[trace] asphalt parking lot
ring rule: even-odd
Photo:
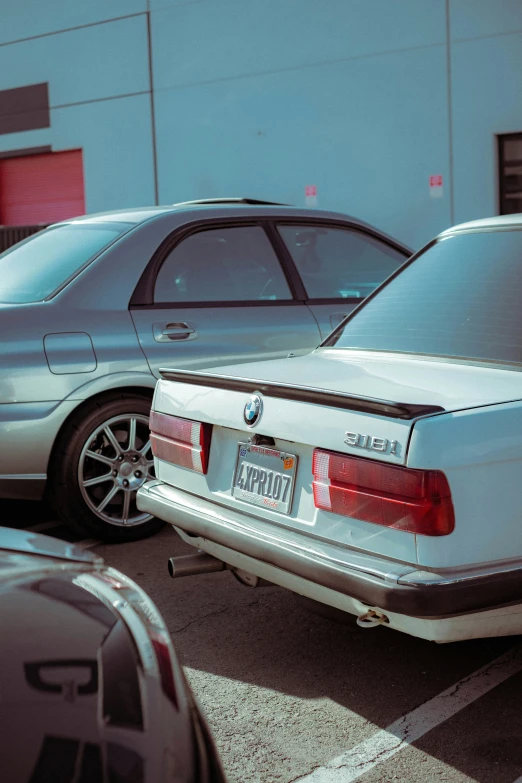
[[[387,781],[509,783],[522,780],[522,639],[516,637],[439,646],[381,628],[361,630],[352,619],[343,625],[305,611],[288,592],[274,586],[252,589],[239,585],[229,572],[171,580],[166,569],[167,558],[190,549],[167,527],[152,539],[124,545],[104,545],[90,539],[80,541],[142,585],[163,613],[194,690],[207,715],[230,783],[288,783],[303,780],[313,783],[379,783]],[[79,539],[66,528],[58,527],[44,504],[0,501],[0,524],[31,528],[69,540]]]

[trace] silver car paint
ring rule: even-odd
[[[44,491],[49,459],[58,432],[76,408],[95,395],[119,388],[153,390],[159,364],[175,363],[177,367],[197,368],[279,357],[293,351],[301,353],[313,350],[323,337],[311,311],[304,303],[271,310],[286,316],[273,318],[276,332],[262,323],[264,308],[252,308],[250,327],[238,331],[228,349],[224,347],[219,327],[214,335],[211,317],[205,319],[205,351],[197,340],[175,345],[176,352],[167,357],[160,351],[156,357],[151,349],[161,346],[152,340],[152,322],[163,318],[160,310],[135,311],[134,322],[129,306],[129,301],[146,264],[163,240],[179,227],[211,219],[286,217],[305,220],[315,217],[346,222],[358,227],[366,225],[341,214],[281,207],[253,207],[231,204],[224,206],[192,206],[138,209],[77,218],[66,223],[94,222],[123,224],[127,232],[58,293],[47,301],[32,304],[0,305],[0,497],[40,499]],[[49,362],[44,349],[44,340],[60,352],[60,357]],[[77,353],[79,334],[87,335],[93,350],[85,352],[85,337],[79,339],[84,351],[83,360]],[[193,320],[197,311],[185,309],[183,317]],[[338,305],[331,305],[332,314],[340,309]]]
[[[1,553],[6,559],[7,551],[24,555],[35,555],[57,559],[99,565],[103,564],[103,560],[92,552],[74,544],[24,530],[15,530],[8,528],[0,527],[0,550],[5,550]],[[27,563],[28,559],[24,556],[23,560]],[[11,559],[16,562],[13,554]],[[41,560],[38,567],[42,568]]]

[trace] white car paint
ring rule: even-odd
[[[522,526],[518,523],[522,501],[522,483],[516,479],[522,475],[522,405],[518,402],[493,405],[500,395],[507,400],[522,398],[522,376],[519,372],[406,358],[380,357],[366,352],[325,349],[304,357],[258,363],[220,369],[222,375],[301,384],[307,379],[312,385],[339,391],[346,387],[356,396],[384,397],[416,403],[437,403],[447,412],[408,422],[372,414],[317,407],[309,403],[265,397],[262,424],[255,430],[276,438],[277,447],[297,454],[300,459],[293,510],[288,518],[267,510],[256,512],[278,523],[307,529],[342,544],[429,567],[451,567],[512,558],[515,545],[522,556]],[[314,509],[311,493],[311,459],[314,446],[416,468],[444,470],[448,478],[459,522],[451,535],[438,538],[414,535]],[[158,384],[153,405],[155,410],[214,424],[209,473],[206,477],[164,462],[157,462],[157,476],[164,482],[234,507],[248,507],[231,496],[231,478],[235,467],[237,443],[252,436],[242,419],[246,393],[204,388],[161,380]],[[398,441],[398,455],[379,454],[345,444],[345,431],[359,432]],[[503,535],[499,537],[495,519],[498,515],[498,494],[490,491],[492,485],[503,488]],[[471,509],[471,514],[458,514],[461,507]]]

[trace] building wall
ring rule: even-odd
[[[0,152],[51,144],[53,150],[83,148],[87,211],[154,203],[157,195],[162,203],[196,198],[243,195],[304,205],[304,186],[316,184],[319,206],[351,213],[372,223],[416,247],[452,223],[497,212],[497,167],[495,134],[522,130],[522,2],[515,0],[295,0],[94,0],[87,4],[47,0],[44,13],[38,0],[19,0],[3,10],[0,31],[0,90],[48,80],[51,109],[51,128],[0,135]],[[443,198],[430,198],[429,175],[443,175]],[[154,108],[151,113],[151,82]]]
[[[465,0],[452,0],[451,19],[453,31],[451,53],[455,219],[459,222],[498,213],[498,179],[496,134],[522,132],[522,2],[518,0],[480,0],[476,5],[480,7],[481,14],[473,13],[475,4]]]
[[[153,13],[154,84],[156,91],[160,199],[164,201],[243,193],[262,198],[303,204],[305,184],[317,184],[318,205],[355,214],[406,240],[419,243],[418,221],[427,237],[449,222],[447,201],[429,199],[427,179],[431,173],[448,173],[448,136],[444,1],[382,0],[366,3],[351,0],[301,1],[266,0],[262,3],[222,0],[218,3],[180,5]],[[173,46],[172,30],[183,30]]]
[[[56,0],[46,0],[44,15],[37,0],[20,0],[2,11],[0,30],[0,89],[10,89],[40,82],[48,82],[51,113],[51,127],[0,136],[0,152],[50,145],[53,150],[83,149],[87,211],[98,211],[155,202],[154,182],[147,26],[147,17],[136,0],[96,0],[87,10],[83,5]],[[142,12],[121,18],[113,17],[134,6]]]

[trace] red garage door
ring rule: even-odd
[[[85,213],[82,150],[69,151],[0,159],[0,224],[13,226],[55,222]]]

